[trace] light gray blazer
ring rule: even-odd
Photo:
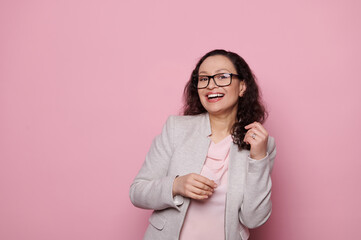
[[[185,175],[189,173],[200,173],[207,155],[210,142],[208,137],[211,133],[209,115],[207,113],[194,116],[170,116],[163,128],[162,133],[155,138],[147,155],[144,163],[134,180],[130,188],[130,200],[137,207],[154,210],[149,220],[150,223],[143,239],[150,240],[174,240],[178,239],[189,204],[190,199],[178,195],[173,198],[172,193],[173,181],[177,175]],[[271,173],[276,153],[274,139],[269,136],[267,154],[264,159],[258,160],[249,159],[249,150],[239,151],[237,145],[232,143],[229,157],[228,184],[226,198],[225,223],[225,240],[244,240],[249,238],[248,228],[254,228],[264,224],[271,214]]]

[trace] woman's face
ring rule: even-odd
[[[244,81],[240,81],[237,76],[233,76],[231,84],[227,86],[223,87],[218,87],[215,83],[213,79],[214,78],[210,79],[209,84],[206,88],[198,89],[198,93],[203,107],[207,110],[209,114],[214,115],[232,114],[236,114],[237,112],[238,97],[243,95],[246,88]],[[198,74],[212,76],[219,73],[229,73],[238,74],[232,62],[226,57],[222,55],[209,56],[211,57],[206,58],[200,66]],[[218,97],[214,97],[215,95],[216,93]]]

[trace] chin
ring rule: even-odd
[[[207,109],[206,107],[207,112],[212,115],[218,115],[225,114],[226,112],[225,110],[221,109],[213,109],[209,108]]]
[[[237,106],[225,108],[224,106],[215,106],[203,105],[203,106],[210,115],[221,115],[228,114],[226,115],[233,113],[233,111],[237,112]]]

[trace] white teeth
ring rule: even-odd
[[[225,95],[223,94],[210,94],[206,97],[211,98],[222,97]]]

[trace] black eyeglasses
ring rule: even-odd
[[[231,73],[219,73],[211,76],[203,75],[198,75],[197,77],[197,81],[196,85],[198,89],[208,88],[206,87],[209,85],[210,79],[213,79],[216,86],[217,85],[218,87],[222,87],[230,85],[232,81],[232,76],[236,76],[238,77],[239,75]]]

